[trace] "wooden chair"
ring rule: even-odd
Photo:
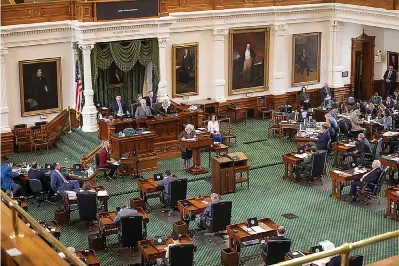
[[[29,144],[30,140],[29,141],[30,129],[26,127],[28,126],[25,124],[14,125],[14,130],[15,144],[18,148],[16,149],[19,151],[21,151],[21,146],[25,146],[25,145]]]
[[[43,149],[45,146],[48,152],[49,145],[48,138],[47,140],[47,135],[45,132],[45,126],[35,126],[31,127],[30,141],[31,145],[31,150],[32,152],[34,147],[36,153],[37,149],[37,148],[42,149]]]
[[[262,119],[265,119],[267,117],[271,118],[273,111],[270,107],[270,105],[268,109],[266,106],[266,97],[258,97],[257,100],[257,105],[258,113],[261,114],[262,114]]]
[[[242,183],[247,183],[247,187],[249,190],[249,173],[250,165],[246,165],[244,166],[234,167],[234,173],[236,184],[239,183],[240,183],[242,187]],[[246,173],[246,177],[243,177],[243,173]],[[237,175],[238,172],[240,175],[239,177],[235,176]]]
[[[230,118],[228,118],[219,121],[219,125],[221,134],[224,136],[225,140],[224,142],[225,142],[226,144],[227,140],[230,145],[231,139],[235,139],[234,140],[235,145],[237,142],[237,137],[233,127],[231,126],[230,122]]]
[[[272,135],[275,136],[277,132],[278,137],[279,136],[283,135],[281,134],[280,122],[283,120],[284,116],[279,113],[273,112],[271,121],[269,125],[268,132],[268,136],[270,136],[270,134],[274,134]]]

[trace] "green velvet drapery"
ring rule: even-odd
[[[95,102],[103,106],[108,106],[113,100],[116,94],[120,94],[124,100],[130,103],[135,100],[138,93],[142,94],[145,72],[145,66],[152,61],[152,79],[153,87],[152,89],[156,95],[159,77],[158,72],[158,43],[156,39],[136,40],[120,42],[113,42],[104,44],[96,44],[91,54],[93,83],[93,89],[95,94],[94,98]],[[109,88],[108,85],[107,69],[111,66],[112,62],[115,62],[116,66],[125,73],[127,77],[127,81],[125,85],[119,88]]]

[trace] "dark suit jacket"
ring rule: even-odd
[[[316,143],[317,147],[317,150],[328,150],[328,143],[331,138],[329,129],[328,131],[327,129],[325,132],[319,135]]]
[[[145,97],[142,98],[145,99],[147,103],[146,104],[151,107],[151,100],[153,105],[156,103],[156,96],[153,96],[152,100],[149,96],[145,96]]]
[[[396,72],[397,71],[393,70],[389,79],[388,78],[389,70],[387,70],[384,75],[383,78],[385,83],[385,87],[390,89],[393,88],[394,88],[396,80]],[[391,81],[390,83],[385,82],[386,78],[387,79]]]
[[[366,139],[363,140],[359,142],[356,142],[356,146],[357,146],[358,153],[371,153],[371,149],[369,141]]]
[[[272,237],[268,239],[266,243],[262,244],[261,245],[262,250],[264,254],[267,254],[268,250],[268,246],[267,245],[269,241],[278,240],[290,240],[284,236],[274,236],[276,237]]]
[[[183,54],[182,61],[182,67],[186,73],[189,73],[193,71],[193,67],[194,63],[191,55],[190,54],[186,54],[188,55],[184,58],[184,56]]]
[[[303,103],[307,100],[309,100],[309,94],[307,93],[300,92],[299,96],[300,98],[300,102]]]
[[[171,107],[170,106],[166,108],[166,110],[162,107],[158,109],[158,113],[163,114],[170,114],[171,112]]]
[[[332,98],[331,89],[328,87],[322,87],[320,93],[322,99],[324,100],[327,96],[328,95],[330,95]]]
[[[379,167],[373,170],[364,177],[363,182],[372,183],[372,184],[376,184],[380,175],[382,171],[383,170]]]
[[[111,111],[114,113],[118,113],[119,109],[119,107],[117,101],[113,101],[111,104]],[[126,114],[127,108],[127,104],[122,99],[121,103],[123,114]]]

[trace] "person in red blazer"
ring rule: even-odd
[[[110,169],[109,176],[109,178],[114,178],[114,174],[118,166],[115,164],[113,164],[117,161],[112,158],[110,158],[109,147],[110,146],[109,141],[102,141],[102,146],[99,157],[99,167],[102,168],[106,168]]]

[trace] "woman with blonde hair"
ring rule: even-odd
[[[195,129],[193,125],[189,124],[187,124],[184,131],[181,132],[180,136],[181,140],[194,139],[196,136]],[[181,154],[183,161],[183,169],[189,168],[189,165],[191,165],[192,151],[191,149],[188,149],[181,147]]]
[[[117,165],[113,164],[116,162],[112,157],[111,159],[109,149],[110,144],[109,141],[102,141],[102,146],[99,157],[99,162],[98,166],[101,168],[106,168],[110,169],[109,175],[108,179],[114,178],[114,174],[117,168]]]

